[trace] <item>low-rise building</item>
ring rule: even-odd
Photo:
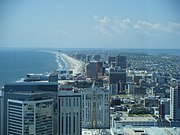
[[[113,121],[112,123],[114,128],[120,128],[129,126],[136,127],[148,127],[157,126],[157,120],[151,116],[142,117],[138,117],[138,116],[136,117],[115,117],[111,120]]]
[[[147,107],[158,107],[158,100],[160,100],[156,97],[152,96],[145,98],[144,102],[144,106]]]
[[[125,134],[130,135],[179,135],[180,131],[180,128],[170,128],[164,127],[166,128],[155,127],[141,128],[125,127],[126,128],[115,129],[117,128],[112,128],[110,129],[111,135],[127,135]]]

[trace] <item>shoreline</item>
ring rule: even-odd
[[[64,63],[66,63],[66,69],[71,70],[73,70],[73,75],[80,74],[78,73],[82,73],[84,66],[85,63],[74,58],[67,55],[68,54],[63,53],[59,53],[59,55]]]
[[[76,59],[72,57],[67,55],[67,54],[60,52],[53,51],[39,50],[40,51],[54,54],[56,59],[57,67],[58,72],[60,70],[66,69],[64,70],[71,70],[73,71],[73,75],[79,74],[80,72],[81,74],[84,68],[85,64],[83,61],[81,61]]]

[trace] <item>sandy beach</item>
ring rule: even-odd
[[[66,54],[62,53],[59,53],[60,57],[66,61],[68,63],[70,67],[68,68],[71,70],[73,70],[73,75],[75,75],[79,73],[82,73],[84,66],[85,63],[81,61],[74,59],[76,58],[71,57]]]

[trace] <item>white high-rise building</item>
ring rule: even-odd
[[[25,101],[8,99],[7,106],[7,131],[8,135],[22,134],[23,135],[50,135],[54,134],[53,131],[53,99],[40,100],[34,101]]]
[[[175,87],[172,87],[170,89],[170,112],[171,126],[178,126],[179,128],[180,124],[180,85],[174,88]]]
[[[81,135],[82,133],[82,113],[82,105],[81,94],[79,93],[74,93],[74,91],[70,90],[63,90],[58,92],[58,135]]]
[[[94,87],[95,88],[85,88],[81,90],[82,96],[82,127],[85,128],[99,129],[100,128],[109,128],[110,126],[110,100],[109,91],[106,90],[102,88],[98,88]]]

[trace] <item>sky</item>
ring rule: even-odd
[[[180,0],[0,0],[0,47],[4,47],[43,48],[135,48],[137,49],[142,48],[149,49],[153,48],[162,49],[180,49]]]

